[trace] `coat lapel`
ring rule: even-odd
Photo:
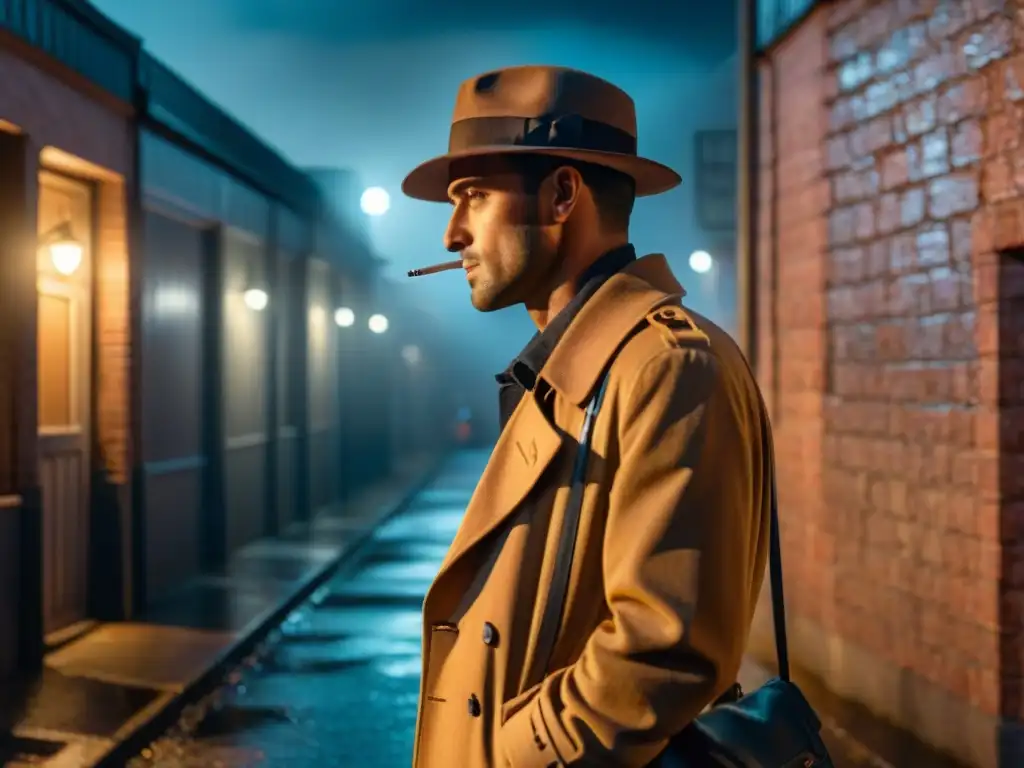
[[[564,436],[549,423],[533,393],[528,393],[522,400],[503,430],[466,510],[461,524],[435,582],[463,555],[499,526],[511,515],[537,483],[544,472],[558,453],[564,441]]]

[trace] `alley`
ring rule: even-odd
[[[176,727],[130,762],[130,768],[239,768],[250,766],[363,766],[367,768],[403,768],[410,763],[420,669],[420,606],[424,594],[439,566],[487,458],[487,451],[466,451],[453,456],[438,475],[404,511],[378,528],[362,551],[288,619],[250,659],[228,677],[228,683],[185,713]],[[827,732],[837,768],[886,765],[855,757]],[[751,685],[760,671],[747,668],[745,675]]]

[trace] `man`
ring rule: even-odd
[[[734,342],[712,323],[680,307],[683,291],[660,254],[637,259],[626,233],[634,197],[663,192],[680,182],[673,170],[637,156],[634,104],[612,84],[578,71],[550,67],[516,67],[465,81],[457,96],[448,154],[419,166],[402,185],[411,197],[454,205],[444,244],[462,257],[473,305],[483,312],[524,304],[540,332],[499,379],[503,430],[441,569],[424,602],[424,659],[414,758],[415,768],[545,768],[564,765],[643,766],[655,761],[671,739],[735,682],[763,576],[768,544],[771,461],[766,412],[750,371]],[[585,408],[605,379],[604,397],[595,422],[567,592],[550,655],[542,647],[540,627],[553,602],[550,593]]]

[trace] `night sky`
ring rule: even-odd
[[[455,92],[461,80],[500,66],[534,63],[566,65],[590,71],[623,87],[637,102],[641,153],[676,168],[685,178],[682,188],[637,203],[632,236],[640,252],[665,252],[690,293],[689,304],[731,325],[734,302],[710,303],[686,265],[691,250],[715,246],[694,223],[693,131],[736,126],[735,15],[732,3],[701,0],[595,0],[563,4],[533,0],[510,4],[425,3],[420,0],[178,0],[158,3],[135,0],[93,0],[103,12],[144,39],[145,47],[299,166],[330,166],[354,169],[364,184],[384,186],[392,195],[392,208],[371,227],[380,254],[392,263],[388,275],[401,282],[405,269],[446,258],[440,243],[450,207],[405,199],[398,188],[405,174],[420,161],[444,151]],[[433,311],[488,375],[504,367],[534,331],[521,307],[484,316],[472,310],[462,273],[449,273],[404,286],[421,305]]]

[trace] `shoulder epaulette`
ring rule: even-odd
[[[649,313],[646,317],[648,324],[657,329],[666,343],[671,346],[710,346],[709,338],[696,324],[688,313],[681,307],[677,305],[662,305]]]

